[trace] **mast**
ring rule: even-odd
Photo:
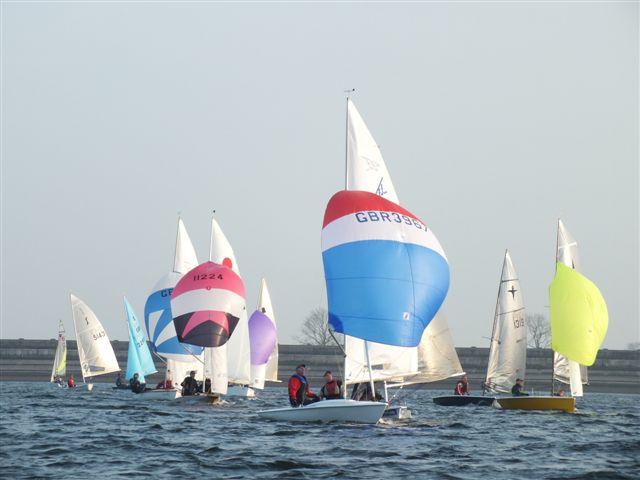
[[[501,275],[497,296],[495,309],[494,314],[494,318],[490,340],[489,360],[491,357],[495,344],[494,342],[497,324],[498,318],[498,313],[500,294],[502,290],[502,281],[503,283],[502,275],[504,271],[506,261],[506,257],[508,253],[508,249],[506,249],[501,272],[500,277]],[[483,387],[483,396],[487,388],[487,384],[489,379],[487,377],[489,369],[489,365],[487,365],[487,372],[485,376],[485,381]]]
[[[80,344],[79,339],[77,327],[76,316],[75,318],[73,307],[72,295],[70,292],[69,297],[72,314],[72,318],[74,323],[74,331],[76,339],[76,346],[79,358],[82,377],[83,379],[83,383],[87,383],[84,376],[84,369],[82,368],[83,360],[83,351]]]
[[[551,366],[551,396],[555,395],[554,394],[555,388],[555,354],[552,347],[551,350],[551,361],[552,359]],[[560,225],[560,218],[558,218],[557,223],[556,249],[555,254],[556,260],[554,263],[555,269],[557,274],[558,249],[559,245]]]
[[[176,272],[176,262],[178,255],[178,249],[179,245],[178,244],[180,232],[180,225],[181,219],[180,212],[178,212],[178,226],[176,232],[176,236],[174,252],[174,261],[172,269],[172,271]]]

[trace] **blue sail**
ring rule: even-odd
[[[129,342],[128,357],[126,375],[127,380],[131,379],[135,373],[139,373],[139,378],[142,383],[145,383],[145,376],[157,372],[148,346],[142,330],[133,310],[133,309],[125,297],[124,301],[129,331]]]
[[[145,317],[145,324],[149,340],[154,351],[165,358],[185,362],[191,362],[196,357],[202,354],[204,348],[187,344],[180,343],[175,330],[170,303],[171,292],[182,275],[175,272],[171,272],[158,282],[146,301],[144,313]]]

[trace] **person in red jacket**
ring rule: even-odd
[[[76,386],[75,383],[74,378],[72,373],[68,378],[67,383],[68,388],[73,388]]]
[[[310,390],[307,380],[305,376],[306,366],[303,364],[296,366],[296,373],[289,378],[288,387],[289,398],[291,406],[296,407],[307,405],[315,402],[319,400],[319,397]]]
[[[469,387],[467,376],[465,375],[458,381],[454,390],[454,394],[459,396],[470,395],[470,385]]]

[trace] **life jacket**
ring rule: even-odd
[[[302,383],[296,392],[295,395],[295,401],[297,405],[302,405],[307,396],[308,388],[309,390],[307,379],[303,376],[296,373],[290,378],[296,378]],[[289,399],[293,401],[294,399]]]
[[[454,392],[455,395],[466,395],[468,392],[468,384],[464,384],[461,380],[456,385]]]
[[[73,379],[68,379],[67,384],[69,388],[71,388],[75,387],[75,383]]]
[[[330,399],[340,398],[340,387],[335,379],[323,385],[323,393],[325,398]]]

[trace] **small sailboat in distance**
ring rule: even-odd
[[[66,372],[67,349],[64,325],[62,320],[59,320],[59,326],[56,350],[51,375],[50,382],[56,384],[61,387],[63,386],[63,377],[65,376]]]
[[[95,314],[87,304],[75,295],[70,294],[70,300],[75,329],[77,346],[83,380],[90,392],[93,388],[92,378],[96,376],[116,372],[120,370],[112,345],[102,325]]]
[[[558,410],[568,412],[574,412],[576,398],[582,395],[582,382],[580,376],[580,365],[589,366],[594,363],[599,349],[605,337],[608,325],[608,314],[605,301],[596,285],[576,270],[570,256],[565,255],[565,249],[568,245],[562,243],[562,232],[566,229],[559,219],[558,226],[558,240],[556,260],[556,272],[549,289],[552,351],[566,357],[569,361],[571,389],[573,393],[572,397],[558,396],[556,392],[552,392],[552,396],[539,396],[503,397],[497,399],[498,404],[505,409],[532,410]],[[552,360],[552,370],[555,364]],[[552,372],[552,379],[556,375]]]
[[[510,393],[513,386],[518,378],[524,380],[526,365],[527,329],[525,322],[525,316],[524,305],[519,280],[510,254],[507,249],[504,257],[493,322],[487,371],[482,396],[476,395],[448,395],[433,398],[434,403],[443,406],[462,406],[471,404],[485,406],[492,406],[497,395]]]

